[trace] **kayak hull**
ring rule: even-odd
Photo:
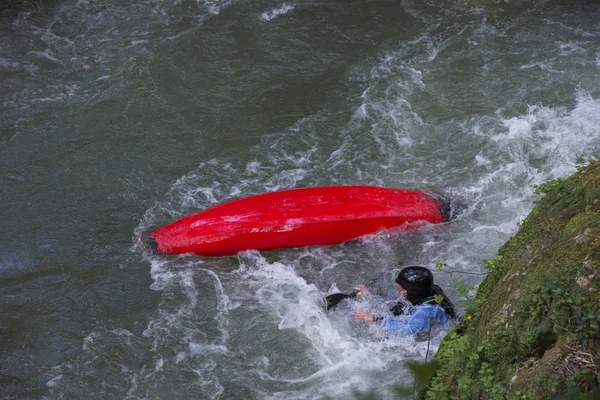
[[[422,190],[392,189],[370,186],[327,186],[271,192],[234,200],[212,207],[163,226],[149,235],[150,246],[158,252],[170,254],[193,253],[205,256],[217,256],[232,255],[244,250],[270,250],[280,248],[319,245],[330,245],[347,241],[384,229],[411,230],[428,223],[433,224],[445,222],[444,203],[434,195]]]

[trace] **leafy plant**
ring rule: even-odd
[[[534,189],[535,189],[534,193],[536,194],[547,195],[553,192],[561,190],[565,187],[567,180],[564,178],[556,178],[558,179],[551,180],[539,185],[534,185]]]

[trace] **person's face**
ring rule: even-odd
[[[402,285],[398,284],[396,287],[397,292],[398,291],[400,299],[406,299],[407,293],[405,289],[404,289]]]

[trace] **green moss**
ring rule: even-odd
[[[460,322],[443,341],[435,358],[440,362],[440,367],[427,392],[430,398],[472,398],[545,399],[557,394],[567,394],[573,391],[590,392],[600,387],[598,362],[600,343],[599,326],[600,314],[600,163],[596,162],[580,170],[571,177],[550,182],[537,188],[544,195],[513,237],[502,247],[494,260],[485,262],[490,272],[481,284],[476,296]],[[588,362],[576,363],[568,358],[575,348]]]

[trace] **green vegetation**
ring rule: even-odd
[[[489,273],[480,286],[475,297],[467,301],[467,308],[461,321],[444,339],[434,360],[439,366],[432,380],[427,385],[420,384],[420,395],[432,399],[514,399],[597,398],[600,394],[600,369],[598,365],[600,348],[600,161],[578,169],[574,176],[553,180],[535,188],[542,197],[514,236],[500,250],[496,258],[484,261]],[[462,288],[465,295],[471,288]]]

